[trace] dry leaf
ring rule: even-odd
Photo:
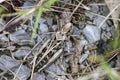
[[[120,15],[120,7],[119,7],[120,6],[120,0],[105,0],[106,3],[111,13],[112,12],[112,18],[113,18],[114,25],[116,29],[118,27],[118,19],[119,19],[119,15]],[[117,8],[116,10],[115,8]],[[115,10],[114,9],[115,9]],[[114,10],[114,11],[113,10]]]

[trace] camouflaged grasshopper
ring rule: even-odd
[[[49,66],[47,65],[49,65],[55,61],[59,56],[60,58],[60,56],[62,53],[65,42],[65,40],[67,40],[68,35],[66,35],[70,32],[72,25],[69,21],[65,23],[66,24],[61,27],[60,28],[56,33],[51,39],[47,40],[38,52],[36,56],[37,58],[36,57],[35,68],[34,66],[35,71],[39,72],[47,67]]]

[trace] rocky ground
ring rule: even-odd
[[[119,47],[116,49],[112,50],[111,46],[115,45],[114,44],[113,40],[115,36],[115,29],[113,21],[111,17],[109,19],[105,20],[110,11],[104,0],[59,0],[54,3],[51,7],[44,10],[38,22],[38,27],[35,34],[35,27],[37,12],[28,15],[21,19],[18,15],[11,17],[1,17],[0,20],[0,80],[114,80],[118,80],[120,67],[120,57],[119,53],[120,51]],[[16,12],[17,9],[26,10],[30,10],[35,7],[35,6],[39,1],[35,0],[31,0],[17,1],[16,0],[10,1],[5,1],[1,2],[2,7],[6,10],[1,14],[11,13]],[[105,58],[101,57],[100,55],[105,56]]]

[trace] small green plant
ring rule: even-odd
[[[120,77],[116,74],[114,72],[107,62],[106,60],[111,56],[109,55],[113,55],[109,53],[112,52],[114,50],[115,50],[120,47],[120,39],[118,36],[117,38],[115,37],[114,39],[110,41],[109,46],[103,55],[101,55],[97,57],[99,59],[97,59],[100,63],[100,67],[104,70],[110,80],[119,80]]]
[[[33,41],[33,38],[37,31],[36,31],[38,27],[38,24],[43,11],[47,8],[48,8],[53,4],[55,4],[53,3],[57,0],[50,0],[48,1],[41,6],[36,12],[37,12],[36,15],[36,21],[35,22],[33,31],[31,41]]]
[[[33,38],[37,31],[39,21],[42,14],[46,8],[49,8],[53,3],[54,5],[54,2],[58,1],[56,0],[49,0],[46,2],[36,10],[36,17],[33,30],[32,35],[31,42],[33,42]],[[2,14],[2,13],[4,10],[4,8],[2,7],[0,7],[0,14],[1,14],[0,17],[4,17],[17,16],[23,15],[28,13],[29,12],[31,11],[29,10],[22,10],[17,12],[5,14]],[[45,0],[43,0],[43,1],[44,1]],[[35,7],[36,7],[36,6],[35,5]]]
[[[107,77],[111,80],[119,80],[120,77],[114,72],[110,66],[106,63],[105,62],[104,58],[101,58],[101,60],[102,64],[100,65],[101,67],[107,75]]]
[[[0,5],[0,16],[4,10],[5,9],[1,6],[3,5]]]

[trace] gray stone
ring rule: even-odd
[[[104,19],[104,18],[98,16],[98,17],[95,18],[93,22],[93,24],[94,24],[98,27]],[[104,24],[100,27],[98,28],[102,28],[103,30],[107,30],[106,29],[108,26],[106,22],[104,22]]]
[[[9,69],[15,69],[15,67],[17,67],[21,64],[18,62],[14,59],[13,59],[10,57],[6,55],[2,55],[0,58],[0,69],[4,71],[8,70]]]
[[[88,41],[83,37],[85,36],[81,35],[80,40],[80,42],[83,46],[88,44]]]
[[[90,5],[90,11],[95,12],[93,13],[98,13],[99,9],[99,6],[97,5]]]
[[[23,65],[20,67],[20,70],[18,72],[19,66],[18,69],[15,70],[16,77],[20,80],[27,80],[29,78],[30,74],[30,69],[27,67]]]
[[[33,6],[33,3],[29,1],[25,1],[23,4],[23,9],[27,10],[28,9],[32,9],[28,6]]]
[[[93,25],[91,25],[87,24],[85,28],[83,29],[83,33],[88,41],[90,42],[88,43],[94,43],[100,40],[100,37],[101,29]]]
[[[0,41],[4,41],[2,42],[6,41],[10,41],[9,40],[4,34],[0,34]]]
[[[0,19],[0,32],[3,31],[5,23],[5,22],[1,17]]]
[[[48,21],[44,18],[40,18],[40,19],[39,23],[42,24]]]
[[[51,26],[53,25],[53,18],[46,18],[47,22],[48,25]]]
[[[21,47],[20,49],[15,52],[12,53],[14,57],[20,58],[24,58],[30,51],[30,48],[28,47]]]
[[[64,73],[59,67],[54,64],[52,64],[47,68],[47,70],[54,72],[59,75]]]
[[[34,73],[33,78],[33,80],[45,80],[45,75],[42,73]]]
[[[26,45],[30,44],[31,40],[31,36],[23,30],[21,30],[23,29],[19,30],[9,35],[11,41],[13,41],[13,42],[18,44],[19,45]]]
[[[44,33],[48,32],[48,26],[46,24],[42,23],[41,23],[39,27],[39,33]]]

